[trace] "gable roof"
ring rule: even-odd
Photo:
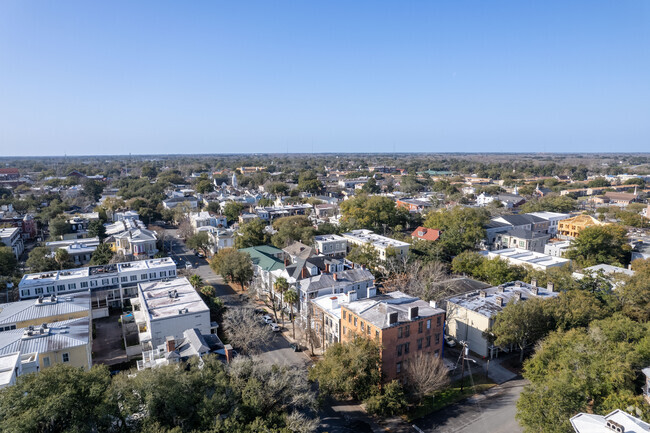
[[[239,251],[247,253],[251,258],[252,263],[265,271],[271,271],[284,268],[284,262],[273,255],[284,252],[283,251],[274,247],[266,245],[258,246],[241,249]]]
[[[411,235],[413,237],[424,240],[433,241],[437,240],[440,236],[441,231],[437,229],[431,229],[420,226],[413,231]]]

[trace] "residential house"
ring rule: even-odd
[[[341,342],[349,342],[359,335],[374,339],[378,342],[381,348],[381,370],[384,381],[398,380],[405,383],[405,373],[408,368],[408,363],[417,353],[426,353],[442,357],[445,314],[443,309],[432,307],[429,303],[396,290],[390,293],[348,302],[341,305]]]
[[[154,368],[189,360],[191,358],[196,357],[200,358],[208,354],[223,350],[224,346],[216,333],[204,334],[197,328],[193,328],[183,331],[183,338],[177,341],[172,335],[166,338],[164,343],[153,349],[142,351],[142,360],[137,360],[137,367],[139,371],[148,368]]]
[[[579,413],[570,419],[571,425],[576,433],[650,433],[650,425],[642,420],[619,409],[617,409],[612,412],[604,416],[591,413]]]
[[[543,220],[548,221],[548,226],[546,229],[546,233],[553,235],[553,236],[557,234],[559,221],[565,220],[570,217],[570,214],[554,212],[533,212],[525,215],[530,215],[539,218]]]
[[[186,278],[177,278],[167,281],[138,283],[138,297],[131,300],[134,309],[133,314],[138,330],[140,346],[145,350],[151,350],[166,342],[167,337],[171,336],[176,340],[183,340],[185,330],[195,328],[202,334],[211,334],[213,329],[210,319],[210,310],[198,293]]]
[[[185,206],[189,209],[196,209],[198,206],[198,198],[190,196],[188,197],[182,196],[184,197],[174,197],[164,200],[163,201],[163,207],[166,209],[173,209],[179,206]]]
[[[311,247],[300,242],[293,242],[292,244],[282,249],[285,253],[290,259],[293,264],[298,260],[305,260],[317,254],[316,253],[315,249]]]
[[[347,239],[342,236],[334,234],[329,234],[325,235],[316,235],[314,238],[314,242],[317,254],[322,254],[328,256],[344,257],[347,253]]]
[[[401,198],[396,200],[396,206],[407,209],[410,212],[417,213],[421,213],[433,207],[433,204],[428,200],[419,199],[413,198]]]
[[[491,247],[494,245],[496,238],[499,233],[504,233],[516,229],[538,233],[548,233],[550,226],[550,222],[547,220],[531,214],[522,214],[520,215],[504,215],[493,218],[490,221],[485,227],[486,231],[486,246]]]
[[[108,237],[105,241],[115,253],[122,254],[127,257],[141,258],[142,257],[151,259],[159,251],[157,247],[157,237],[156,233],[150,230],[142,228],[128,230]]]
[[[214,215],[207,211],[202,211],[198,212],[194,212],[190,214],[190,222],[192,226],[195,230],[204,227],[227,227],[227,218],[222,215]]]
[[[537,287],[535,282],[528,284],[517,281],[452,297],[446,301],[447,329],[447,334],[458,340],[467,342],[470,350],[480,356],[485,357],[493,357],[497,355],[498,348],[490,344],[486,336],[491,331],[495,317],[505,306],[513,302],[518,302],[533,298],[549,299],[558,296],[551,282],[546,289]]]
[[[391,253],[394,253],[396,258],[401,259],[406,258],[408,255],[410,244],[387,237],[376,234],[370,230],[362,229],[361,229],[342,234],[348,241],[348,246],[354,245],[361,246],[368,245],[374,248],[378,253],[380,261],[384,261],[391,256]]]
[[[555,257],[564,257],[564,255],[571,247],[571,241],[564,240],[564,241],[559,240],[555,240],[547,243],[544,247],[544,254]]]
[[[369,178],[367,177],[360,177],[362,178],[350,179],[342,179],[338,181],[338,185],[340,188],[349,189],[356,189],[358,185],[360,187],[364,185],[368,182]]]
[[[551,235],[541,232],[536,232],[529,230],[519,228],[515,228],[503,233],[496,234],[495,245],[495,249],[514,248],[518,248],[543,253],[546,242],[550,239]]]
[[[77,239],[47,242],[45,246],[53,255],[58,249],[62,249],[66,251],[75,265],[81,265],[89,263],[95,250],[100,243],[99,238],[95,237],[95,238]]]
[[[374,287],[374,276],[366,269],[359,267],[336,272],[324,273],[319,274],[298,280],[295,285],[300,299],[299,306],[303,315],[308,315],[308,304],[310,300],[326,295],[345,294],[354,290],[359,298],[363,298],[367,297]]]
[[[253,264],[254,274],[254,284],[259,294],[266,293],[271,293],[273,283],[274,279],[272,277],[271,272],[277,270],[281,270],[285,268],[285,253],[281,249],[268,245],[257,246],[241,249],[239,251],[247,253],[251,258]]]
[[[495,201],[499,202],[506,208],[511,209],[519,206],[525,203],[525,198],[521,196],[514,194],[508,194],[504,193],[495,195],[491,195],[484,193],[482,193],[477,197],[476,202],[477,206],[482,207],[486,206]]]
[[[113,215],[113,221],[115,222],[127,220],[139,220],[140,218],[138,212],[131,210],[126,210],[128,211],[114,212]]]
[[[420,226],[413,231],[411,235],[412,239],[416,239],[428,241],[435,241],[439,239],[441,234],[441,231],[437,229],[433,229],[427,228]]]
[[[24,251],[24,243],[23,238],[21,235],[21,229],[14,227],[8,228],[0,228],[0,242],[11,249],[18,260]]]
[[[558,237],[565,239],[573,239],[579,236],[580,232],[586,228],[592,226],[603,226],[608,224],[603,222],[591,216],[585,214],[581,214],[558,222]]]
[[[210,240],[210,245],[209,249],[211,254],[215,254],[219,251],[224,248],[230,248],[234,247],[235,243],[235,235],[233,230],[224,228],[217,228],[210,226],[203,226],[196,231],[201,232],[207,232]]]
[[[526,265],[538,270],[546,270],[553,267],[561,267],[570,262],[570,260],[564,258],[551,256],[541,253],[518,248],[507,248],[493,251],[484,252],[487,257],[491,259],[495,258],[499,258],[506,261],[512,265]]]
[[[314,212],[316,217],[321,219],[328,218],[332,218],[338,215],[339,209],[336,204],[319,204],[314,206]]]

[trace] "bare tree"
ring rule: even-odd
[[[426,301],[441,299],[444,285],[443,283],[449,279],[449,275],[446,266],[439,262],[433,262],[425,263],[418,260],[405,263],[401,266],[400,272],[394,272],[392,275],[384,284],[386,291],[391,291],[398,290],[420,298]]]
[[[249,355],[258,353],[269,342],[272,337],[272,332],[269,326],[262,322],[252,309],[244,308],[229,308],[224,315],[224,328],[229,340],[233,346],[237,347],[245,354]]]
[[[178,233],[182,238],[186,239],[190,237],[194,234],[194,229],[191,224],[188,218],[183,218],[179,223],[178,229]]]
[[[449,382],[448,371],[441,358],[431,353],[419,352],[409,359],[405,366],[405,371],[408,385],[413,396],[419,400],[426,395],[430,394],[445,387]]]

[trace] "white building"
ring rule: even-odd
[[[650,433],[650,424],[647,423],[619,409],[617,409],[605,416],[586,413],[579,413],[570,419],[571,424],[576,433]]]
[[[450,298],[446,303],[447,334],[458,340],[466,341],[470,350],[483,357],[492,357],[496,356],[498,348],[491,346],[485,336],[492,328],[495,316],[507,305],[512,302],[518,302],[533,298],[549,299],[558,296],[551,282],[546,289],[537,287],[533,284],[528,284],[519,281],[502,284],[502,285],[468,293]]]
[[[13,252],[17,259],[18,259],[24,250],[24,243],[21,234],[21,230],[16,227],[11,227],[9,228],[0,228],[0,242],[6,246],[11,248]]]
[[[558,222],[568,218],[572,215],[569,214],[553,212],[532,212],[527,215],[532,215],[545,220],[549,222],[548,231],[549,234],[553,235],[557,234],[558,228]]]
[[[166,281],[138,283],[138,297],[131,300],[134,309],[133,313],[139,334],[139,341],[144,350],[149,350],[165,343],[167,337],[171,336],[176,340],[184,339],[184,330],[195,328],[202,334],[211,334],[210,310],[198,293],[185,277]]]
[[[132,210],[128,210],[128,211],[119,212],[115,212],[113,215],[113,221],[115,222],[127,220],[139,220],[140,218],[138,212]]]
[[[198,229],[202,227],[227,227],[227,218],[222,215],[213,215],[207,211],[203,211],[199,212],[194,212],[190,214],[190,223],[194,229]]]
[[[566,252],[568,251],[571,246],[571,241],[560,241],[558,242],[553,242],[547,243],[544,247],[544,254],[555,257],[563,257]]]
[[[296,281],[296,287],[299,294],[300,302],[300,307],[303,314],[307,312],[308,302],[313,299],[327,295],[344,294],[355,291],[359,298],[363,298],[374,295],[376,291],[374,283],[374,276],[367,270],[360,267],[343,271],[331,273],[323,273]]]
[[[342,234],[347,239],[350,244],[361,246],[365,245],[369,245],[378,251],[380,260],[385,261],[389,255],[389,251],[394,251],[397,258],[404,258],[408,256],[410,244],[405,242],[400,241],[384,236],[379,235],[369,230],[361,229]]]
[[[485,252],[488,258],[492,259],[497,257],[508,262],[512,265],[527,265],[538,270],[546,270],[553,267],[561,267],[570,262],[571,260],[552,256],[541,253],[518,248],[508,248],[499,250]]]
[[[137,284],[141,282],[157,281],[169,278],[176,278],[176,265],[172,258],[163,258],[63,270],[59,270],[24,275],[19,284],[19,295],[20,299],[36,298],[42,295],[52,295],[63,296],[68,293],[90,290],[92,295],[92,308],[103,308],[107,310],[107,306],[117,306],[122,305],[123,300],[137,295]]]
[[[59,249],[65,250],[76,265],[82,265],[90,262],[93,253],[99,244],[99,238],[95,238],[77,239],[47,242],[46,247],[53,254]]]
[[[163,201],[163,207],[166,209],[173,209],[181,205],[186,206],[190,209],[196,209],[198,206],[198,199],[195,197],[189,197],[183,196],[181,197],[174,197],[164,200]]]
[[[357,187],[361,187],[367,183],[369,179],[370,178],[364,177],[360,178],[354,179],[342,179],[338,181],[338,185],[340,188],[351,189],[356,189]]]
[[[347,238],[334,234],[328,234],[326,235],[318,235],[314,237],[314,241],[317,254],[321,254],[329,256],[345,256],[347,252]]]
[[[220,250],[224,248],[230,248],[235,246],[234,240],[235,238],[234,231],[230,229],[221,228],[217,228],[210,226],[205,226],[198,229],[198,232],[207,232],[210,239],[210,253],[215,254]]]

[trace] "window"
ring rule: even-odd
[[[128,277],[126,276],[122,276],[121,278],[121,282],[128,282]]]
[[[102,286],[104,286],[109,285],[110,281],[109,279],[102,279]]]
[[[352,321],[352,316],[350,315],[348,315],[348,322],[351,323]]]
[[[435,343],[436,345],[440,343],[440,333],[436,333],[435,336]]]
[[[43,292],[43,288],[36,288],[35,291],[36,294],[42,294]]]
[[[403,349],[403,345],[397,345],[397,356],[402,356]]]
[[[69,290],[73,290],[76,289],[76,283],[70,283],[69,285],[68,283],[68,288]]]
[[[404,344],[404,354],[408,354],[409,352],[410,347],[410,343],[408,342]]]
[[[88,282],[86,281],[84,281],[80,283],[80,287],[83,288],[88,288]]]
[[[405,337],[409,337],[410,333],[410,325],[407,325],[405,328]]]
[[[438,316],[437,319],[437,326],[440,326],[441,324],[441,316]]]
[[[146,280],[147,278],[147,274],[145,273],[146,274],[141,274],[140,279],[142,280]]]
[[[362,320],[360,324],[361,332],[363,333],[365,332],[365,328],[364,323]]]
[[[399,373],[401,372],[402,362],[397,362],[396,367],[396,372]]]
[[[354,326],[357,327],[357,319],[358,318],[354,317]]]
[[[57,291],[65,291],[65,285],[57,285]]]
[[[379,332],[377,329],[375,332],[375,338],[378,339],[379,339]]]
[[[370,335],[371,333],[371,328],[368,324],[367,329],[367,335]]]
[[[427,329],[431,329],[431,319],[428,319],[427,322]]]
[[[346,333],[346,328],[344,327],[342,327],[342,334],[345,335]]]
[[[130,277],[130,281],[137,281],[137,275],[131,275]]]
[[[169,276],[171,276],[175,275],[175,270],[170,270],[169,272]]]
[[[93,287],[97,287],[98,283],[96,280],[91,280],[90,282],[90,286]]]
[[[30,290],[28,289],[24,290],[21,291],[21,296],[26,297],[24,296],[29,296],[30,294]]]
[[[118,284],[119,280],[117,277],[113,277],[111,280],[112,284]]]
[[[54,286],[48,286],[47,288],[47,292],[50,293],[54,293],[55,289]]]
[[[160,274],[161,279],[162,277],[166,277],[166,271],[161,271]]]
[[[434,356],[437,357],[439,357],[439,352],[440,352],[439,350],[435,350],[434,352]]]
[[[430,347],[431,341],[431,336],[427,336],[426,339],[426,343],[425,347]]]
[[[423,331],[423,323],[421,320],[418,324],[418,333],[422,333]]]
[[[346,311],[343,311],[342,313],[342,317],[345,321],[346,317]]]
[[[156,274],[154,273],[149,273],[149,277],[150,279],[154,279],[156,278]]]
[[[62,362],[64,363],[68,363],[69,361],[69,352],[68,354],[67,352],[62,354]]]
[[[50,365],[50,360],[49,356],[45,356],[47,357],[43,357],[43,366],[45,367],[49,367]]]
[[[404,328],[400,327],[398,329],[398,338],[402,338],[403,334],[403,329]]]
[[[421,338],[417,340],[417,349],[420,350],[422,349],[423,345],[423,339]]]

